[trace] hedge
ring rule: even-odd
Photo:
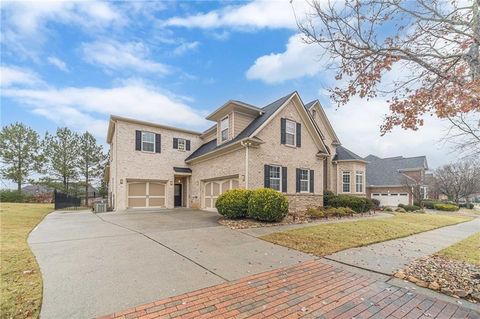
[[[447,211],[456,211],[460,208],[457,206],[452,204],[442,203],[438,203],[440,204],[435,204],[434,207],[436,210]]]
[[[33,201],[33,196],[22,193],[16,190],[10,190],[6,189],[8,190],[0,190],[0,202],[7,202],[24,203],[28,203]]]
[[[435,204],[440,204],[442,203],[438,201],[428,200],[424,200],[426,201],[422,201],[423,206],[426,208],[430,209],[434,209]]]
[[[247,216],[248,204],[250,196],[252,192],[251,190],[241,189],[234,189],[226,191],[219,196],[217,200],[215,205],[219,213],[227,218],[232,219],[243,218]]]
[[[403,208],[407,211],[414,211],[421,210],[421,207],[414,205],[409,205],[399,204],[398,207]]]
[[[337,208],[342,207],[347,207],[353,210],[358,213],[369,212],[374,207],[374,203],[370,199],[362,197],[358,197],[349,195],[335,195],[332,193],[324,193],[324,207],[333,207]]]
[[[263,188],[254,190],[249,197],[247,213],[248,217],[262,221],[273,222],[282,220],[288,213],[288,201],[286,197],[282,194],[272,189],[268,188]]]
[[[331,207],[326,209],[321,207],[317,208],[309,208],[307,211],[307,215],[311,217],[312,218],[322,218],[335,217],[352,216],[357,213],[353,210],[347,207],[341,207],[337,208]]]

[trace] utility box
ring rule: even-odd
[[[94,212],[97,213],[103,213],[107,211],[107,204],[102,202],[98,202],[100,203],[95,203],[94,206]]]

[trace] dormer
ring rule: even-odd
[[[220,145],[233,139],[249,125],[255,118],[264,113],[262,110],[254,106],[238,101],[230,100],[207,117],[207,119],[216,122],[216,131],[217,145]]]

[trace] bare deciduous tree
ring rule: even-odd
[[[478,161],[472,160],[465,160],[460,162],[445,165],[435,171],[434,176],[440,192],[457,203],[462,199],[468,200],[469,196],[480,193],[480,166]]]
[[[299,22],[299,27],[307,43],[320,45],[332,60],[332,66],[336,71],[336,79],[341,81],[339,85],[331,90],[333,100],[340,105],[347,103],[353,96],[372,98],[382,93],[389,97],[390,114],[386,118],[381,128],[382,135],[397,126],[415,130],[424,123],[424,116],[429,115],[456,120],[457,115],[464,119],[480,112],[480,0],[465,1],[449,0],[353,0],[343,2],[321,1],[314,0],[310,3],[314,11],[304,22]],[[476,153],[480,145],[468,127],[463,133],[471,139],[469,143],[475,142]],[[382,81],[393,68],[395,73],[388,75],[395,79],[386,87]]]

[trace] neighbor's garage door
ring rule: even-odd
[[[376,199],[380,201],[380,205],[383,206],[398,206],[398,204],[401,204],[408,205],[409,202],[407,193],[373,193],[372,195],[372,199]]]
[[[130,208],[135,208],[150,207],[154,208],[159,207],[165,207],[165,190],[166,188],[164,183],[150,182],[129,182],[128,185],[128,202],[127,206]]]
[[[210,209],[215,208],[216,199],[217,199],[219,195],[227,191],[228,190],[238,188],[239,184],[238,179],[228,179],[226,180],[219,180],[209,181],[204,183],[204,197],[203,204],[204,208]]]

